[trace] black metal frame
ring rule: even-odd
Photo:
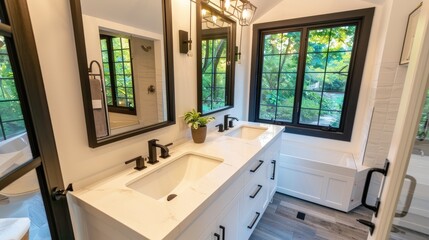
[[[227,54],[227,58],[230,62],[230,68],[229,73],[227,69],[227,77],[225,93],[226,95],[226,106],[209,112],[203,113],[202,116],[207,115],[215,113],[229,109],[234,107],[234,96],[235,74],[235,60],[236,30],[236,22],[233,20],[221,14],[222,13],[206,4],[205,4],[200,1],[196,1],[196,9],[197,17],[196,15],[197,41],[197,103],[198,111],[202,113],[202,67],[202,55],[201,42],[203,38],[202,33],[202,20],[201,11],[203,6],[207,8],[214,12],[223,18],[227,22],[231,24],[231,29],[229,34]]]
[[[116,94],[117,90],[116,80],[117,82],[116,75],[116,69],[114,64],[117,63],[114,61],[112,45],[112,40],[115,36],[106,35],[104,34],[100,34],[100,39],[106,39],[107,45],[107,52],[109,60],[108,64],[109,64],[111,89],[112,91],[112,101],[113,105],[108,105],[108,110],[109,112],[113,112],[132,115],[137,115],[137,112],[135,106],[136,102],[135,98],[135,94],[134,73],[132,65],[132,59],[130,59],[131,69],[132,84],[133,92],[133,96],[134,106],[133,108],[127,107],[118,106],[117,103],[117,98]],[[131,42],[129,38],[129,47],[130,55],[132,58],[131,51]],[[123,50],[122,48],[121,51]]]
[[[92,106],[90,88],[88,78],[88,71],[86,49],[84,34],[84,30],[80,0],[70,0],[70,4],[72,16],[75,41],[81,86],[87,131],[88,143],[90,147],[94,148],[98,147],[144,133],[176,124],[175,102],[174,81],[173,51],[172,18],[171,0],[162,0],[163,12],[164,36],[165,58],[165,63],[167,111],[167,120],[163,122],[133,130],[107,137],[97,138],[95,128],[94,116]]]
[[[253,42],[251,74],[249,109],[249,120],[258,122],[273,123],[272,121],[259,119],[260,90],[261,86],[262,62],[261,58],[263,49],[261,45],[263,34],[269,32],[278,32],[287,29],[302,29],[301,39],[302,43],[307,37],[307,29],[315,27],[340,25],[344,23],[357,22],[357,26],[354,53],[352,53],[351,66],[349,69],[349,78],[352,80],[347,83],[340,130],[318,126],[299,124],[296,118],[294,123],[290,123],[274,121],[274,123],[279,124],[286,125],[285,132],[333,139],[345,141],[350,141],[352,134],[355,115],[363,72],[374,12],[374,8],[363,9],[309,17],[265,23],[257,24],[253,26]],[[295,107],[293,111],[300,110],[303,87],[303,73],[306,50],[307,46],[300,48],[300,58],[297,83],[295,93]]]
[[[231,37],[230,35],[229,28],[215,28],[217,29],[212,29],[202,30],[202,39],[198,42],[200,43],[203,41],[209,40],[226,39],[227,43],[227,51],[229,48],[229,44],[231,41]],[[226,71],[225,74],[225,89],[224,87],[225,93],[225,104],[227,105],[228,103],[228,98],[229,94],[226,91],[228,87],[228,85],[231,79],[231,67],[227,65]],[[216,81],[214,81],[213,83],[212,90],[212,94],[214,90],[214,89],[218,88],[216,85]],[[201,110],[198,110],[203,114],[207,114],[202,111],[203,102],[203,99],[201,99]],[[211,103],[215,102],[212,97],[211,102]],[[225,108],[223,107],[229,107],[224,105],[221,109]],[[212,73],[213,77],[217,77],[213,74]],[[227,60],[228,58],[228,53],[226,58]],[[223,31],[227,29],[229,29],[227,31]],[[213,111],[211,111],[207,113],[211,113]],[[219,108],[214,110],[215,111],[219,109]],[[211,68],[214,69],[214,66]],[[201,76],[201,80],[202,82],[202,78]],[[214,58],[214,56],[211,57]]]
[[[13,38],[13,43],[8,44],[11,62],[15,75],[18,94],[20,99],[32,153],[35,158],[0,179],[0,190],[32,170],[36,168],[40,189],[44,203],[52,239],[74,239],[72,226],[68,208],[67,200],[64,198],[60,200],[56,201],[51,197],[51,190],[57,187],[64,188],[60,165],[49,112],[36,46],[27,4],[26,0],[1,0],[1,11],[4,16],[8,16],[6,22],[10,21],[11,27],[11,35]],[[6,32],[2,30],[2,34]]]

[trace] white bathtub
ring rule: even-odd
[[[278,187],[276,191],[299,198],[332,208],[347,212],[360,205],[367,169],[362,167],[357,167],[352,154],[344,152],[336,151],[320,148],[309,147],[301,143],[289,141],[284,141],[282,151],[279,162]]]
[[[407,172],[407,174],[415,178],[416,180],[416,186],[411,204],[408,213],[405,217],[401,218],[394,218],[394,224],[427,234],[429,234],[429,164],[429,156],[424,156],[412,154],[410,160]],[[409,181],[405,180],[400,199],[398,203],[398,211],[401,211],[405,205],[406,197],[408,193],[409,185]]]

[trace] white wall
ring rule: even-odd
[[[371,84],[374,80],[373,72],[376,71],[375,65],[382,56],[375,54],[379,48],[379,39],[383,37],[383,30],[384,26],[380,24],[383,19],[383,9],[382,5],[378,5],[373,3],[359,0],[351,0],[347,1],[339,0],[326,0],[322,1],[318,0],[284,0],[253,23],[260,23],[318,15],[365,8],[376,7],[366,61],[355,120],[353,133],[351,142],[339,141],[293,134],[286,133],[283,137],[284,141],[282,149],[287,149],[287,141],[297,141],[306,144],[310,147],[321,147],[329,149],[349,152],[354,154],[358,159],[361,155],[362,150],[361,140],[366,137],[365,132],[361,129],[365,129],[364,124],[369,121],[367,108],[368,110],[369,101],[371,93]],[[249,52],[251,46],[249,45]]]
[[[161,143],[176,142],[190,135],[189,130],[183,122],[182,116],[184,112],[197,107],[196,82],[196,70],[195,43],[193,50],[195,56],[189,57],[179,53],[178,29],[189,30],[189,0],[172,0],[174,58],[176,111],[178,124],[94,149],[88,147],[79,77],[70,9],[68,0],[28,0],[29,7],[47,96],[63,177],[66,184],[75,182],[112,167],[121,166],[124,161],[139,155],[147,155],[147,140],[157,137]],[[238,66],[235,92],[236,102],[234,109],[217,114],[217,123],[222,120],[221,115],[229,113],[243,119],[243,111],[242,107],[244,103],[243,89],[245,89],[244,73],[240,73],[241,66]],[[193,39],[196,39],[195,31],[193,31]],[[195,4],[192,8],[195,12]],[[192,23],[195,24],[195,16]],[[209,125],[212,129],[214,124]]]

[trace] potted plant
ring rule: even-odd
[[[201,116],[201,113],[196,111],[194,108],[193,110],[185,113],[184,118],[185,121],[191,129],[192,137],[194,142],[197,143],[203,143],[205,140],[207,132],[207,124],[215,119],[214,117],[208,116]]]

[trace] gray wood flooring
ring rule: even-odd
[[[301,239],[308,240],[320,240],[324,239],[333,240],[366,240],[369,232],[367,227],[357,222],[356,219],[361,219],[370,220],[373,212],[361,206],[348,213],[346,213],[325,207],[278,193],[274,195],[273,201],[268,207],[249,240],[292,240]],[[400,229],[402,230],[392,234],[391,239],[400,240],[429,239],[427,235],[422,235],[415,239],[415,232],[410,239],[410,232],[405,229]],[[304,220],[297,218],[299,211],[305,214]]]

